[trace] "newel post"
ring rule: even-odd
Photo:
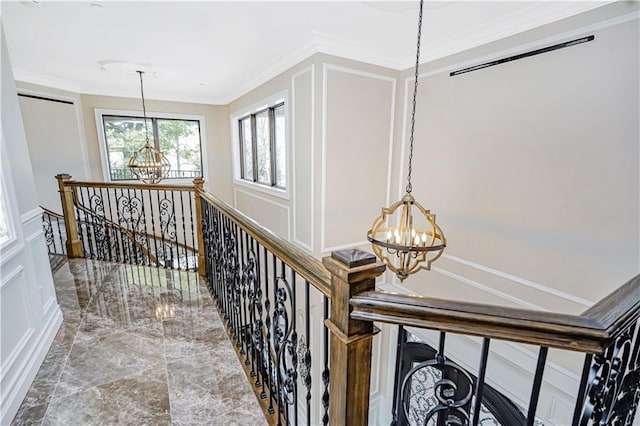
[[[84,257],[83,245],[79,237],[77,219],[76,221],[73,197],[73,189],[65,184],[71,180],[70,174],[59,174],[55,176],[58,181],[59,191],[61,199],[62,213],[64,217],[65,230],[67,239],[66,240],[67,256],[70,258],[80,258]]]
[[[196,178],[193,182],[195,191],[194,189],[196,220],[196,228],[198,248],[198,272],[200,276],[206,276],[205,255],[203,234],[202,211],[202,202],[201,193],[204,187],[204,179],[200,178]]]
[[[356,249],[333,252],[331,256],[323,258],[323,264],[331,273],[332,290],[330,319],[326,320],[326,324],[330,331],[330,390],[329,417],[331,425],[366,425],[368,421],[372,347],[372,338],[378,332],[371,321],[354,320],[350,318],[351,307],[348,302],[352,296],[361,292],[375,289],[375,278],[384,272],[386,266],[376,262],[376,257],[369,253]]]

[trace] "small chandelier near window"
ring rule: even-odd
[[[140,81],[143,111],[146,143],[142,148],[135,152],[129,160],[128,165],[133,175],[139,180],[148,184],[157,184],[168,175],[170,168],[170,164],[166,157],[161,152],[150,145],[147,119],[142,77],[143,71],[137,71],[140,77]]]
[[[420,5],[417,40],[417,47],[410,136],[410,144],[406,192],[402,199],[388,207],[382,208],[382,213],[373,223],[372,227],[368,232],[367,236],[377,257],[403,281],[410,275],[422,269],[429,270],[432,262],[440,257],[446,245],[446,240],[441,229],[436,225],[435,215],[421,206],[413,197],[411,180],[414,138],[416,103],[419,72],[420,45],[423,5],[423,0],[421,0]]]

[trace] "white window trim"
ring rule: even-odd
[[[292,187],[291,158],[291,141],[290,104],[288,96],[288,91],[284,90],[234,112],[230,116],[230,126],[233,162],[233,181],[235,185],[244,187],[252,190],[262,192],[277,197],[288,200],[290,199],[290,188]],[[285,116],[285,160],[287,176],[287,183],[285,189],[265,185],[260,183],[247,181],[241,178],[240,154],[238,126],[238,120],[248,115],[275,105],[284,102]]]
[[[110,170],[103,122],[102,115],[117,115],[144,118],[142,111],[104,109],[94,108],[98,140],[100,148],[100,153],[104,182],[110,182],[127,184],[132,183],[138,183],[138,180],[122,180],[112,181],[110,175],[109,170]],[[171,119],[195,120],[199,121],[200,131],[201,155],[203,179],[208,181],[206,123],[205,116],[200,115],[173,113],[151,112],[147,111],[147,117]],[[162,183],[173,184],[192,184],[194,179],[166,179]]]

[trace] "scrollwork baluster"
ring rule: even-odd
[[[640,320],[630,326],[617,338],[613,344],[602,353],[594,356],[588,374],[588,379],[580,425],[607,425],[611,424],[629,426],[633,423],[634,414],[637,409],[640,396]]]

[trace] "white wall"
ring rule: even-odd
[[[14,81],[3,30],[0,28],[2,51],[2,106],[0,143],[2,168],[1,173],[4,198],[3,203],[8,211],[10,238],[0,245],[0,403],[1,409],[0,424],[9,424],[19,407],[49,348],[62,321],[62,317],[56,298],[42,228],[41,215],[23,126]]]
[[[400,284],[388,274],[386,289],[451,299],[578,314],[640,272],[640,188],[639,25],[638,4],[619,3],[420,67],[413,170],[414,196],[434,213],[448,240],[444,256],[432,265],[432,271],[419,273]],[[566,351],[551,351],[538,415],[548,425],[569,424],[583,358]],[[487,380],[519,404],[527,406],[537,348],[500,343],[492,346]],[[450,78],[450,71],[593,34],[595,41]],[[474,372],[480,342],[456,337],[447,340],[451,356]],[[405,178],[407,167],[409,123],[407,119],[395,141],[403,153],[395,158],[393,175]],[[403,71],[403,117],[409,117],[413,69]],[[404,181],[398,180],[392,190],[397,199],[404,189]],[[506,386],[505,376],[513,378]]]
[[[89,166],[89,160],[87,154],[81,115],[80,97],[76,94],[23,84],[18,84],[19,94],[36,96],[55,100],[38,99],[19,95],[21,114],[24,125],[39,203],[43,207],[61,213],[60,199],[57,182],[55,176],[60,173],[68,173],[78,180],[85,180],[90,177]]]
[[[422,66],[419,84],[413,175],[415,197],[434,212],[449,242],[443,257],[434,264],[431,272],[422,272],[401,284],[388,273],[381,288],[445,298],[578,314],[640,271],[640,171],[638,80],[638,5],[625,2],[608,6]],[[281,200],[257,194],[253,202],[243,194],[235,204],[263,224],[283,221],[290,211],[293,241],[319,257],[341,247],[366,246],[366,231],[382,207],[403,195],[407,168],[409,120],[413,69],[397,72],[325,55],[314,55],[311,65],[306,61],[232,104],[231,110],[286,88],[291,93],[295,178],[291,200]],[[565,351],[551,351],[538,415],[549,424],[566,424],[577,386],[582,357]],[[522,405],[527,405],[530,379],[535,363],[535,348],[499,343],[492,348],[489,381]],[[373,424],[390,422],[396,328],[386,327],[376,339],[370,420]],[[592,42],[451,78],[449,71],[592,34],[597,38]],[[479,345],[471,338],[449,342],[460,349],[459,361],[474,371]],[[504,377],[521,377],[522,386],[504,386]],[[260,197],[283,206],[280,210],[267,209]]]

